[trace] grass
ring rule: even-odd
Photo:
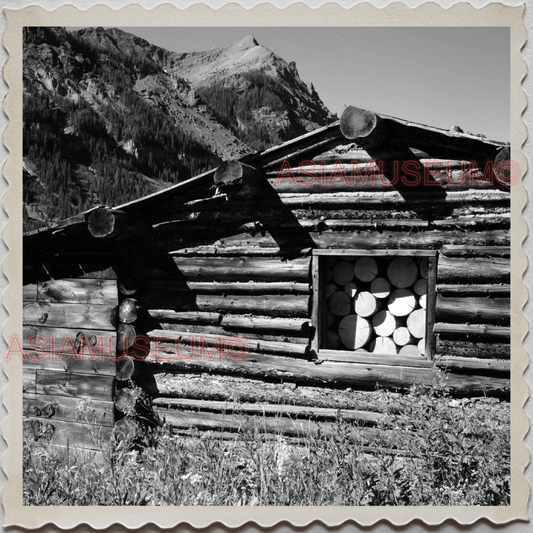
[[[164,424],[150,435],[150,444],[141,445],[123,440],[95,455],[25,441],[23,453],[23,496],[25,505],[293,505],[440,505],[508,505],[510,501],[510,411],[508,403],[488,398],[458,400],[450,398],[442,388],[437,387],[423,393],[415,388],[403,397],[394,396],[395,410],[385,408],[385,416],[371,432],[339,416],[332,431],[323,431],[297,439],[260,434],[261,418],[236,414],[243,422],[239,432],[229,439],[223,439],[217,433],[192,430],[180,435]],[[377,391],[376,397],[381,405],[392,405],[387,392]]]

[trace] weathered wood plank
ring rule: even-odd
[[[23,415],[26,417],[34,417],[48,421],[54,421],[59,420],[82,423],[86,422],[99,425],[108,426],[112,426],[114,422],[114,408],[112,402],[91,400],[90,407],[88,411],[84,414],[79,412],[80,408],[80,401],[76,398],[43,394],[28,394],[23,395]]]
[[[39,369],[36,370],[35,393],[40,394],[85,398],[97,400],[109,401],[113,401],[114,385],[114,378],[110,376],[100,376],[84,374],[73,374]]]
[[[510,325],[510,307],[511,303],[509,298],[467,297],[446,297],[439,294],[436,300],[436,319],[441,322],[464,323],[474,323],[504,325]]]
[[[69,353],[74,356],[94,358],[114,357],[116,351],[116,331],[79,328],[80,329],[71,329],[28,325],[23,326],[23,348],[49,353],[61,354],[64,356]]]
[[[23,286],[23,302],[33,302],[37,301],[38,290],[37,289],[38,285],[36,284],[26,284],[24,285]]]
[[[510,296],[511,290],[510,284],[477,284],[473,285],[457,284],[440,284],[436,286],[437,293],[442,294],[463,295],[472,296],[479,296],[483,295],[488,296],[501,297]]]
[[[510,283],[510,260],[505,258],[477,258],[473,261],[469,259],[441,256],[438,265],[438,283],[459,283],[463,284],[468,283],[478,284],[501,283]]]
[[[31,325],[49,327],[67,327],[71,329],[78,328],[114,331],[113,316],[113,307],[108,305],[64,303],[26,302],[23,306],[23,325]]]
[[[487,325],[469,324],[435,323],[434,333],[448,335],[465,336],[466,338],[477,337],[483,338],[488,340],[491,339],[497,342],[503,342],[510,339],[510,327],[505,327],[491,326]]]
[[[87,357],[76,359],[74,355],[67,353],[63,354],[53,353],[31,350],[24,350],[25,357],[23,363],[24,368],[37,368],[64,372],[76,374],[93,374],[115,376],[117,361],[111,357],[97,357],[93,359]]]
[[[183,259],[179,257],[174,257],[174,262],[180,273],[187,278],[216,280],[241,281],[308,281],[310,258],[301,258],[289,261],[281,261],[277,259],[262,259],[245,257],[239,258],[211,258],[207,260],[200,258]]]
[[[88,426],[83,424],[58,420],[45,420],[33,417],[24,419],[23,424],[24,428],[24,432],[28,437],[30,443],[34,442],[46,445],[58,445],[91,450],[100,451],[107,449],[111,443],[111,439],[112,431],[110,427],[97,425],[93,426]]]
[[[298,357],[304,357],[308,349],[307,345],[249,339],[242,336],[228,336],[204,334],[199,335],[184,331],[178,332],[163,330],[148,331],[147,335],[151,342],[151,352],[157,352],[160,358],[163,354],[175,355],[179,345],[185,345],[190,348],[180,350],[181,357],[202,357],[202,347],[209,347],[219,351],[220,355],[234,349],[243,353],[244,358],[251,351],[259,353],[276,354],[281,354]],[[215,352],[206,350],[206,354],[208,358]]]
[[[37,291],[37,298],[39,302],[75,303],[82,304],[80,303],[107,305],[112,306],[118,304],[118,297],[117,284],[115,280],[97,279],[59,279],[42,282],[38,284]]]
[[[222,401],[211,401],[161,397],[153,399],[153,405],[157,407],[164,407],[176,409],[180,408],[190,411],[200,411],[223,412],[229,415],[234,414],[264,415],[269,416],[276,415],[289,416],[293,418],[306,418],[328,420],[335,420],[340,419],[358,422],[363,425],[375,425],[385,416],[378,413],[358,410],[325,408],[263,403],[242,403]]]
[[[36,383],[37,369],[33,368],[23,367],[22,374],[22,387],[23,393],[36,393]]]

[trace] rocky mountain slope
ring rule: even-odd
[[[325,107],[311,85],[307,86],[299,77],[296,68],[260,45],[250,36],[227,48],[205,52],[181,54],[162,49],[136,36],[117,29],[91,28],[73,32],[60,28],[24,28],[24,56],[23,63],[24,95],[23,120],[25,230],[48,225],[98,204],[116,205],[186,179],[230,159],[273,145],[331,122],[334,118]]]

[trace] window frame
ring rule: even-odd
[[[384,364],[386,359],[394,358],[395,362],[400,363],[404,360],[408,363],[418,362],[422,366],[433,363],[436,345],[434,331],[435,319],[437,267],[438,250],[400,249],[314,249],[312,253],[311,273],[312,277],[312,310],[311,317],[314,333],[311,343],[311,350],[319,360],[323,360],[360,363],[379,363]],[[335,350],[323,348],[319,348],[319,339],[324,338],[325,332],[325,325],[322,319],[322,312],[325,308],[321,301],[324,291],[325,277],[325,257],[396,257],[400,256],[423,257],[428,258],[426,321],[426,356],[422,357],[395,355],[374,353],[370,354],[353,352],[348,350]]]

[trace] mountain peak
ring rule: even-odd
[[[259,46],[259,44],[255,38],[252,34],[250,34],[235,42],[232,46],[232,48],[239,48],[245,50],[243,49],[251,48],[257,46]]]

